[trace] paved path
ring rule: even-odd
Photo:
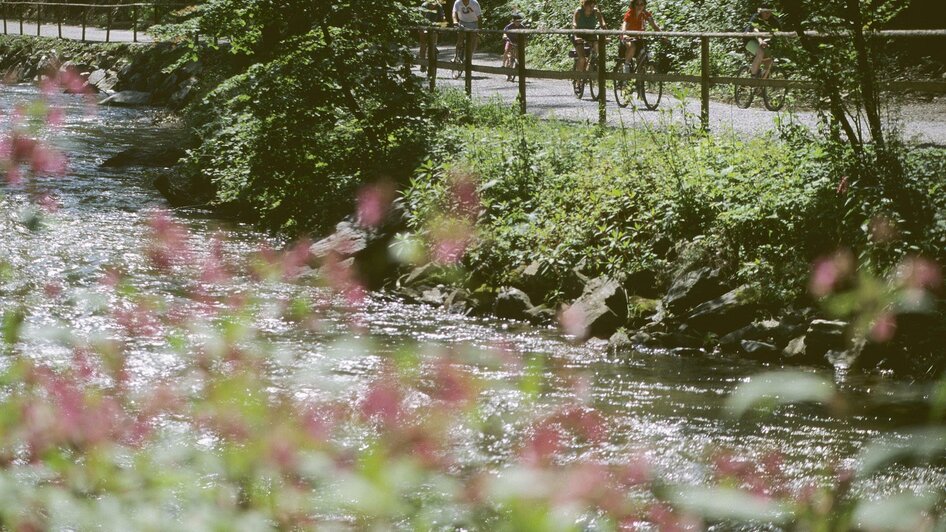
[[[129,29],[112,29],[109,36],[109,42],[133,42],[133,31]],[[106,42],[106,29],[102,28],[87,26],[86,31],[86,41],[97,42]],[[62,37],[71,40],[82,40],[82,26],[62,24]],[[58,37],[58,27],[56,23],[45,23],[39,26],[40,36],[49,37]],[[18,19],[6,19],[6,35],[20,35],[20,28]],[[35,21],[24,21],[23,28],[23,35],[30,36],[37,36],[37,25]],[[142,43],[153,42],[153,38],[139,29],[137,36],[137,40]],[[5,21],[0,17],[1,25]],[[0,31],[4,29],[0,24]]]
[[[665,84],[663,98],[657,111],[647,111],[641,103],[639,110],[632,104],[623,110],[616,105],[612,88],[609,81],[607,111],[608,123],[613,126],[626,126],[678,124],[689,123],[699,125],[700,108],[699,86],[695,84]],[[811,128],[817,127],[817,115],[811,111],[797,108],[790,102],[778,113],[767,111],[763,106],[761,97],[757,96],[750,109],[741,109],[731,104],[715,100],[710,103],[710,127],[714,132],[723,133],[733,131],[739,134],[758,134],[773,129],[775,119],[791,120]],[[591,100],[587,90],[582,100],[577,100],[573,94],[570,81],[529,79],[527,83],[527,110],[538,116],[598,123],[598,102]],[[895,110],[893,116],[902,120],[904,137],[911,142],[946,146],[946,95],[940,95],[928,102],[907,104]],[[507,82],[503,76],[473,72],[473,95],[482,100],[497,99],[510,104],[515,103],[518,95],[518,84]],[[439,69],[437,82],[439,86],[464,88],[464,79],[453,80],[449,70]],[[473,64],[501,66],[500,57],[494,54],[477,53]],[[453,56],[452,45],[440,44],[440,61],[450,61]],[[683,89],[687,94],[675,95],[673,90]]]

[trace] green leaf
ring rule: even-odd
[[[821,376],[800,371],[779,371],[764,373],[751,377],[749,381],[740,385],[728,399],[726,405],[728,412],[735,417],[740,417],[750,410],[760,407],[771,408],[779,405],[809,402],[828,404],[836,398],[836,390],[834,384]]]
[[[671,501],[678,507],[684,510],[712,520],[724,520],[779,523],[783,523],[792,518],[792,513],[786,506],[770,499],[733,488],[684,487],[673,490],[670,496]]]
[[[918,430],[906,435],[905,439],[876,441],[867,446],[861,453],[861,466],[858,472],[859,476],[866,477],[892,465],[903,463],[909,464],[926,463],[936,458],[946,456],[946,428],[940,427],[932,427]]]
[[[858,529],[877,530],[920,530],[933,506],[939,501],[940,497],[933,493],[916,494],[912,493],[901,493],[876,501],[863,501],[857,507],[854,513],[854,521]]]

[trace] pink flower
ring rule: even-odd
[[[894,337],[896,330],[896,317],[889,312],[885,312],[876,318],[870,329],[870,336],[872,340],[879,343],[883,343],[889,341]]]
[[[812,294],[817,297],[823,297],[835,291],[844,280],[853,273],[854,269],[853,257],[847,251],[840,251],[831,256],[820,259],[813,265],[809,289]]]
[[[898,276],[907,287],[923,290],[936,291],[942,286],[942,275],[940,267],[935,263],[921,257],[908,257],[901,264],[898,272]]]
[[[586,311],[584,307],[581,303],[575,303],[564,309],[559,315],[559,321],[560,325],[566,334],[573,336],[579,339],[584,339],[587,335],[587,322]]]
[[[362,226],[369,227],[376,227],[382,224],[390,209],[394,194],[394,188],[389,182],[382,182],[363,187],[357,194],[357,213],[358,221]]]

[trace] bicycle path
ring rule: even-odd
[[[21,35],[20,30],[19,19],[6,19],[6,35],[19,35],[37,37],[37,25],[35,21],[24,21]],[[133,42],[134,32],[130,29],[112,29],[109,34],[109,42],[120,42],[129,43]],[[87,26],[85,40],[91,42],[106,42],[106,28]],[[82,26],[62,24],[62,38],[72,40],[82,40]],[[59,36],[58,24],[53,23],[42,23],[39,28],[39,36],[55,38]],[[140,29],[137,33],[137,42],[142,43],[151,43],[155,40]],[[0,18],[0,30],[2,32],[4,19]]]
[[[663,97],[657,111],[647,111],[641,101],[635,99],[627,108],[622,109],[615,102],[612,86],[609,81],[607,95],[607,123],[615,127],[665,127],[670,125],[699,127],[700,115],[699,85],[693,84],[665,84]],[[772,112],[764,109],[761,96],[757,95],[749,109],[741,109],[730,103],[712,99],[710,105],[710,129],[717,134],[731,132],[744,135],[760,135],[775,128],[776,121],[796,123],[812,129],[818,128],[818,118],[816,112],[801,108],[790,99],[780,112]],[[598,102],[591,100],[587,87],[581,100],[575,98],[570,80],[527,79],[526,99],[528,112],[540,117],[551,117],[572,121],[598,123]],[[946,146],[946,95],[939,95],[928,102],[906,104],[895,110],[892,117],[900,119],[905,139],[913,143]],[[515,104],[518,96],[518,83],[507,82],[505,76],[473,72],[472,88],[474,97],[481,100],[497,99],[507,104]],[[453,80],[450,70],[438,69],[437,85],[443,87],[464,88],[464,79]],[[473,63],[501,67],[501,56],[497,54],[476,52]],[[450,61],[453,57],[453,46],[441,43],[439,50],[439,60]],[[418,67],[413,67],[416,74],[421,75]]]

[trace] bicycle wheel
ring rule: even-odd
[[[640,97],[647,109],[652,111],[658,108],[662,96],[663,86],[663,81],[643,80],[640,83]],[[647,60],[638,70],[639,74],[652,75],[659,74],[657,67],[653,62]]]
[[[614,92],[615,100],[619,107],[626,108],[630,103],[633,97],[634,91],[634,83],[631,81],[615,80],[614,85]],[[624,73],[624,62],[622,59],[618,59],[613,69],[615,73]]]
[[[763,102],[766,108],[771,111],[779,111],[784,105],[788,91],[788,87],[763,87],[762,92]],[[781,70],[777,68],[777,65],[773,64],[769,72],[767,80],[783,80],[785,79]]]
[[[734,85],[734,101],[737,107],[744,109],[748,108],[752,103],[755,93],[755,88],[749,86],[736,84],[738,85]],[[751,78],[750,66],[746,65],[740,69],[737,75],[738,78]]]
[[[463,51],[462,50],[453,57],[452,63],[452,70],[451,74],[454,80],[459,79],[463,75],[464,71],[464,62],[462,59],[462,55]]]
[[[587,85],[588,83],[589,94],[592,100],[597,100],[597,85],[596,81],[597,77],[598,63],[596,55],[590,59],[588,65],[588,72],[593,74],[592,78],[588,80]]]
[[[581,99],[584,93],[585,81],[584,79],[575,79],[572,81],[573,85],[573,91],[575,95],[578,99]],[[573,67],[573,71],[578,72],[579,59],[575,58]]]

